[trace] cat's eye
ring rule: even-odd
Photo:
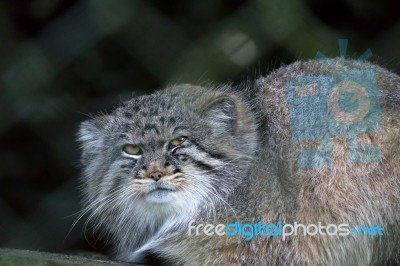
[[[142,154],[142,150],[138,146],[131,144],[127,144],[125,145],[124,145],[122,149],[123,149],[124,152],[130,155],[138,155]]]
[[[170,145],[171,147],[175,147],[180,145],[188,138],[184,136],[182,136],[177,138],[176,138],[170,141]]]

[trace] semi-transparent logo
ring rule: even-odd
[[[382,126],[376,78],[375,72],[371,69],[351,70],[324,76],[305,76],[288,80],[287,85],[291,124],[292,138],[297,141],[320,141],[319,150],[305,150],[299,156],[297,165],[301,168],[332,168],[332,138],[338,136],[347,137],[347,160],[349,164],[362,163],[377,163],[381,161],[381,155],[378,149],[372,145],[358,143],[357,137],[361,134],[380,131]],[[346,54],[347,40],[340,39],[339,45],[343,63]],[[372,55],[371,51],[367,50],[354,64],[358,64]],[[328,64],[333,63],[318,51],[317,58]]]

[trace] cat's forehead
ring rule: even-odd
[[[133,98],[128,101],[127,100],[119,111],[123,111],[125,116],[136,116],[140,115],[149,117],[158,115],[167,111],[168,110],[172,110],[173,104],[173,100],[171,96],[157,93],[157,94],[138,96],[140,97]]]
[[[139,96],[124,102],[124,104],[113,112],[114,116],[121,118],[131,119],[132,121],[136,120],[141,121],[143,118],[150,119],[160,116],[166,116],[172,113],[175,109],[173,105],[173,101],[171,97],[167,97],[167,95],[162,95],[159,93],[155,93],[157,94]]]
[[[182,125],[185,120],[185,113],[187,114],[188,110],[182,106],[183,103],[178,101],[177,97],[173,97],[176,95],[167,94],[156,94],[148,95],[137,97],[125,102],[123,106],[114,111],[113,115],[116,120],[118,120],[118,132],[142,138],[151,137],[166,137],[172,134],[176,128]]]

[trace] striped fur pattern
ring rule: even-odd
[[[152,253],[171,261],[188,265],[379,265],[400,262],[400,77],[368,62],[353,66],[350,60],[343,67],[338,60],[332,60],[337,65],[330,67],[313,60],[282,67],[253,82],[246,82],[238,88],[223,86],[210,89],[188,85],[173,86],[153,94],[132,99],[108,115],[101,115],[83,123],[78,134],[82,147],[84,208],[82,214],[88,214],[96,229],[100,230],[115,247],[117,259],[139,263],[147,253]],[[360,135],[359,142],[374,144],[382,153],[382,163],[348,165],[346,158],[347,145],[345,138],[338,137],[333,140],[333,167],[329,169],[299,169],[296,163],[300,152],[318,144],[292,141],[286,91],[286,80],[304,76],[328,75],[351,69],[373,69],[377,75],[382,121],[382,131]],[[188,222],[193,219],[198,223],[226,224],[237,221],[244,223],[275,223],[332,224],[347,223],[351,226],[379,225],[385,228],[384,237],[350,236],[293,236],[284,241],[279,237],[256,237],[247,242],[244,238],[213,235],[188,236]],[[124,144],[134,144],[142,148],[143,154],[132,156],[126,155],[122,150]],[[171,140],[183,136],[186,140],[176,147],[171,147]],[[156,181],[150,177],[155,171],[163,176]]]

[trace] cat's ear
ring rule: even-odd
[[[209,100],[202,112],[203,115],[207,122],[211,124],[213,128],[223,133],[231,132],[239,130],[242,125],[244,121],[241,120],[246,119],[246,112],[243,104],[240,99],[236,96],[224,93],[213,98]]]
[[[81,160],[82,158],[82,163],[84,163],[88,160],[94,158],[94,156],[100,153],[105,141],[106,131],[112,117],[104,115],[106,116],[101,116],[90,119],[81,123],[78,133],[78,140],[81,144],[82,152]]]

